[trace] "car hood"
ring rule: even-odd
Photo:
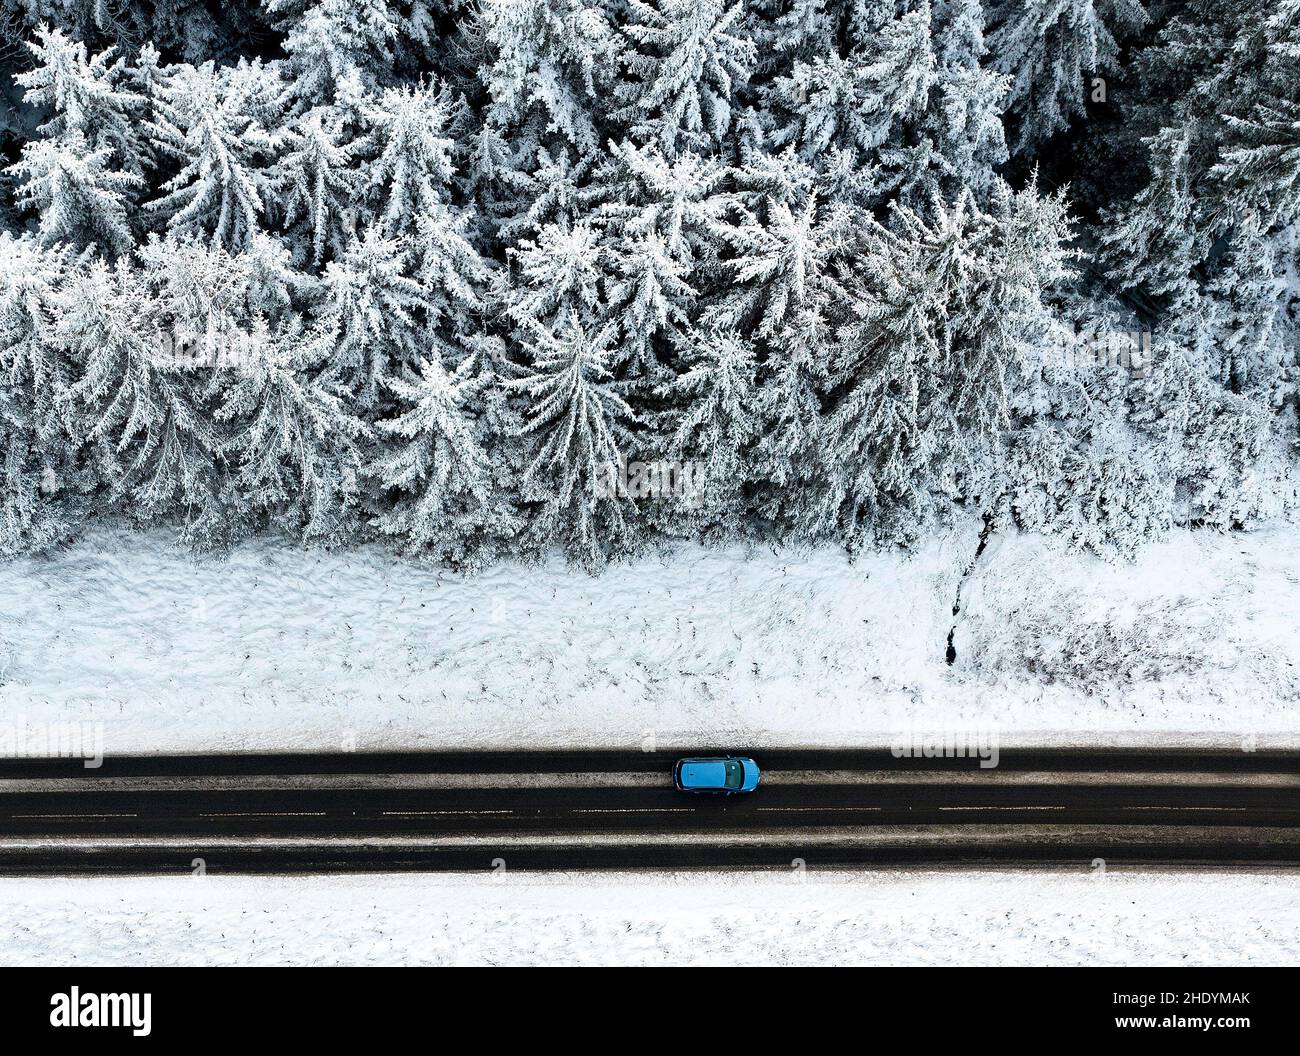
[[[724,763],[717,761],[687,761],[682,764],[680,775],[681,783],[687,787],[703,787],[714,788],[723,787],[725,780],[725,772]]]
[[[744,782],[740,791],[752,791],[758,786],[760,778],[760,771],[758,765],[751,760],[745,760],[743,764],[744,770]]]

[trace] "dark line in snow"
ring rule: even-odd
[[[955,635],[957,627],[957,619],[961,610],[961,596],[963,587],[973,572],[980,557],[985,550],[992,530],[992,511],[983,514],[983,526],[975,553],[965,569],[956,589],[952,613],[954,620],[947,637],[946,652],[946,661],[949,666],[954,665],[956,658]]]

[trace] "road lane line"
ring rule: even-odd
[[[329,815],[325,811],[309,812],[281,812],[264,811],[260,812],[200,812],[199,817],[211,818],[234,817],[324,817]]]
[[[667,807],[663,808],[585,808],[571,811],[578,814],[631,813],[655,813],[678,812],[692,812],[696,809],[692,807]]]
[[[416,810],[414,811],[381,811],[382,816],[421,816],[444,815],[467,815],[471,816],[492,815],[509,815],[517,812],[513,810]]]
[[[47,814],[13,814],[8,817],[15,819],[67,819],[90,818],[135,818],[140,815],[132,813],[49,813]]]
[[[836,812],[881,811],[887,808],[879,806],[819,806],[797,807],[766,807],[760,806],[755,809],[759,812]],[[892,809],[906,809],[904,808],[888,808]]]

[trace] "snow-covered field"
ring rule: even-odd
[[[225,557],[193,557],[165,534],[101,532],[53,556],[25,558],[0,566],[0,718],[12,739],[61,723],[102,723],[106,751],[596,745],[733,743],[760,746],[881,742],[907,728],[994,727],[1005,741],[1258,738],[1260,745],[1295,742],[1300,694],[1300,531],[1279,524],[1248,534],[1181,533],[1144,551],[1133,564],[1111,564],[1038,537],[995,534],[963,586],[951,665],[945,660],[957,589],[975,553],[976,530],[954,531],[911,556],[684,549],[588,577],[557,562],[534,568],[509,563],[468,578],[391,557],[377,548],[329,554],[261,540]]]
[[[1077,875],[1039,872],[831,874],[830,879],[769,874],[556,875],[257,878],[42,879],[0,881],[0,965],[301,964],[745,964],[1108,965],[1294,964],[1300,956],[1300,907],[1292,877],[1233,873],[1110,874],[1100,879],[1082,870]]]

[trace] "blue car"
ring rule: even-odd
[[[715,793],[727,795],[751,792],[758,786],[760,778],[759,766],[750,758],[726,756],[724,757],[688,758],[678,761],[673,771],[674,783],[678,790],[688,792]]]

